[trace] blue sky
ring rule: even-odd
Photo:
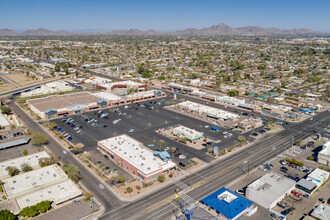
[[[215,0],[114,0],[0,0],[0,29],[7,28],[16,30],[35,29],[41,27],[47,28],[53,30],[90,30],[94,31],[103,30],[126,29],[135,28],[143,30],[154,29],[160,31],[173,31],[190,27],[199,28],[207,27],[222,22],[232,27],[250,26],[275,27],[282,29],[304,28],[308,28],[313,30],[330,32],[330,0],[324,0]]]

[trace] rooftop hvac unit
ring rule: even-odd
[[[145,165],[143,164],[145,163],[141,163],[141,166]]]

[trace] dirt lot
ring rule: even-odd
[[[7,83],[4,83],[0,84],[0,92],[4,92],[15,88],[15,86],[11,84]]]
[[[29,84],[35,82],[30,78],[27,77],[23,74],[16,73],[12,74],[7,74],[6,77],[7,78],[12,81],[21,86],[24,85]]]

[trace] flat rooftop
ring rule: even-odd
[[[188,137],[191,138],[203,137],[203,134],[193,129],[180,125],[176,127],[175,126],[174,130],[181,134],[183,134],[183,135]]]
[[[240,215],[243,212],[254,203],[251,201],[239,195],[224,187],[201,200],[201,202],[212,208],[228,218],[229,219],[233,219]]]
[[[11,177],[8,175],[8,171],[5,169],[9,166],[12,166],[18,168],[20,171],[22,163],[26,163],[29,165],[33,168],[40,168],[39,161],[40,157],[41,158],[49,157],[48,153],[47,153],[44,151],[21,157],[10,160],[0,163],[0,180],[7,179],[5,178]]]
[[[142,84],[137,82],[131,81],[120,81],[118,82],[114,82],[101,84],[101,86],[108,87],[106,88],[111,88],[116,85],[120,85],[135,86],[139,86],[144,84]]]
[[[93,93],[93,95],[101,99],[106,100],[120,100],[121,98],[121,97],[111,93],[107,92],[96,92],[98,93]]]
[[[323,149],[318,153],[320,154],[330,156],[330,141],[329,141],[323,145]]]
[[[171,161],[165,162],[159,158],[153,155],[153,152],[147,148],[141,143],[127,135],[121,135],[115,137],[99,141],[99,143],[125,160],[134,166],[139,170],[143,172],[146,176],[153,174],[153,172],[164,169],[168,169],[176,164]]]
[[[56,165],[52,165],[35,170],[28,172],[3,180],[4,185],[4,189],[6,193],[9,198],[16,197],[27,193],[38,188],[40,189],[49,185],[66,180],[68,178],[66,174]]]
[[[291,188],[296,185],[296,182],[273,172],[269,172],[271,173],[267,173],[249,185],[248,184],[248,189],[253,191],[258,194],[262,197],[267,201],[274,201],[284,194]]]
[[[88,92],[76,92],[78,93],[73,93],[62,95],[57,95],[34,99],[28,100],[28,104],[29,103],[39,110],[40,112],[44,112],[45,110],[52,109],[58,109],[65,108],[72,105],[80,103],[89,103],[96,102],[100,99],[99,98]]]
[[[0,125],[4,127],[5,126],[9,126],[10,124],[6,118],[4,116],[0,110]]]
[[[141,97],[145,96],[154,95],[155,90],[154,92],[154,90],[150,90],[146,91],[143,91],[132,94],[125,96],[128,98],[132,98]]]
[[[40,190],[35,191],[26,195],[16,198],[16,200],[18,204],[21,209],[28,206],[34,205],[42,201],[47,200],[52,201],[56,204],[59,204],[66,201],[79,196],[82,194],[81,190],[69,179],[66,180],[60,183],[58,183]]]
[[[317,185],[317,187],[320,187],[324,181],[325,182],[329,177],[330,173],[324,170],[317,168],[315,169],[308,175],[306,179],[311,181]]]
[[[179,105],[187,108],[190,110],[200,112],[212,117],[220,118],[225,120],[228,119],[233,119],[237,117],[238,117],[238,115],[219,109],[204,105],[189,101],[185,101],[178,104]]]

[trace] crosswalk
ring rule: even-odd
[[[191,187],[188,186],[188,185],[183,182],[182,182],[178,180],[177,180],[173,183],[181,189],[184,190]]]
[[[186,194],[181,195],[180,197],[185,203],[186,207],[190,207],[189,206],[194,204],[197,202],[195,200]]]

